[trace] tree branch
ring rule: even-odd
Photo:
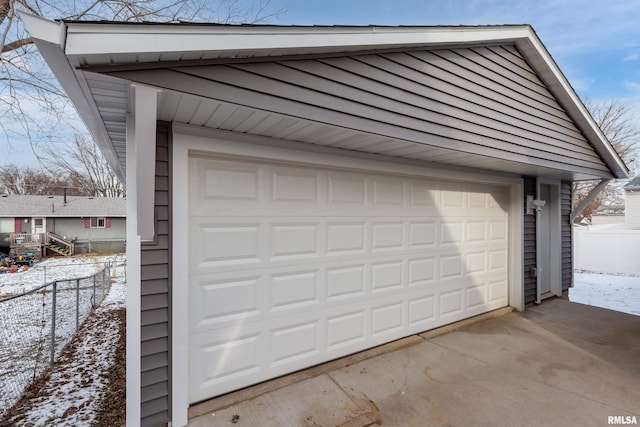
[[[16,50],[30,44],[33,44],[33,41],[31,37],[27,37],[27,38],[20,39],[4,45],[1,50],[0,53],[4,53]]]
[[[10,0],[0,0],[0,24],[1,22],[2,24],[9,14],[10,10],[12,9]]]
[[[19,8],[37,16],[49,19],[65,18],[78,20],[141,21],[167,22],[190,21],[214,22],[217,15],[223,17],[225,22],[263,22],[283,12],[282,10],[271,13],[270,0],[54,0],[0,0],[0,132],[0,138],[9,141],[29,141],[36,158],[42,158],[39,145],[43,140],[48,143],[71,140],[68,129],[74,127],[77,119],[76,115],[67,115],[65,109],[69,104],[62,90],[36,49],[31,48],[33,41],[27,34],[15,11]],[[58,126],[66,121],[67,127]]]

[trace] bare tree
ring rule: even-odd
[[[27,141],[33,144],[37,142],[56,143],[70,138],[69,133],[60,130],[66,120],[78,121],[65,96],[19,21],[16,11],[20,9],[35,15],[49,19],[78,20],[110,20],[128,22],[153,22],[212,21],[224,23],[246,22],[251,23],[265,22],[281,14],[282,10],[273,11],[269,0],[0,0],[0,133],[10,146],[18,141]]]
[[[585,105],[602,131],[618,154],[632,171],[637,170],[638,166],[638,154],[640,138],[640,128],[636,125],[630,105],[618,100],[596,102],[587,101]],[[614,206],[621,203],[623,195],[622,185],[626,182],[623,180],[612,180],[601,192],[582,212],[577,219],[589,218],[600,209],[607,206]],[[573,203],[576,207],[598,183],[598,181],[585,181],[573,183]]]
[[[28,167],[19,167],[15,165],[7,165],[0,168],[0,193],[4,194],[19,195],[51,195],[62,194],[63,188],[67,188],[73,186],[68,177],[58,172],[49,172]]]
[[[55,174],[66,176],[70,187],[77,189],[85,195],[104,197],[122,197],[126,195],[125,187],[118,179],[114,172],[103,158],[95,141],[84,134],[77,132],[73,142],[54,147],[50,146],[43,148],[43,154],[47,158],[46,167]]]

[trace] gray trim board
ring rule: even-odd
[[[524,220],[523,221],[524,232],[523,243],[524,247],[523,252],[524,292],[524,304],[534,303],[536,299],[537,283],[536,276],[531,272],[537,267],[536,238],[536,214],[528,215],[523,211]],[[526,196],[531,195],[536,196],[536,177],[524,177],[524,204],[526,207]]]
[[[572,228],[570,220],[570,216],[572,204],[572,183],[568,181],[562,181],[560,186],[561,220],[561,260],[562,290],[565,291],[572,285],[573,278],[572,237]],[[524,247],[523,255],[524,287],[524,301],[526,305],[535,302],[536,298],[537,281],[535,276],[531,273],[532,269],[537,267],[536,262],[536,215],[527,215],[524,211],[524,237],[523,241]],[[524,177],[524,189],[525,205],[527,194],[536,196],[536,177]]]
[[[562,258],[562,290],[564,291],[573,285],[573,246],[572,233],[573,229],[571,220],[572,202],[572,183],[567,181],[562,181],[560,186],[561,210],[561,230],[562,236],[561,241],[562,246],[561,250]]]
[[[153,426],[170,421],[170,318],[171,260],[170,247],[170,199],[169,188],[170,176],[169,172],[170,132],[169,125],[165,123],[158,123],[156,135],[155,217],[157,234],[155,241],[142,245],[141,252],[141,426]]]

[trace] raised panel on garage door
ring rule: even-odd
[[[507,305],[507,187],[474,183],[459,183],[383,174],[191,155],[189,162],[189,350],[189,401],[195,402],[380,344]]]

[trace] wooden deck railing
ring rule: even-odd
[[[44,241],[44,233],[9,233],[9,241],[10,245],[42,245]]]
[[[74,254],[75,246],[73,242],[67,240],[56,234],[52,232],[46,232],[46,244],[49,248],[54,250],[65,255],[70,256]],[[64,250],[61,251],[56,249],[56,247]],[[52,247],[52,242],[55,247]]]
[[[27,248],[37,246],[44,246],[53,251],[68,256],[74,255],[75,247],[73,242],[69,241],[58,235],[51,232],[45,233],[9,233],[9,241],[10,247]]]

